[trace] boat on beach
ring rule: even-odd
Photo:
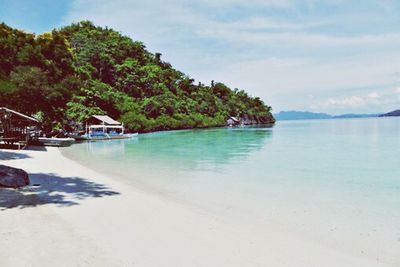
[[[49,138],[43,137],[39,137],[37,141],[38,145],[46,146],[65,147],[72,145],[75,141],[75,139],[73,138],[67,137],[69,138],[59,138],[53,137]]]
[[[105,115],[94,115],[86,121],[85,131],[71,134],[68,136],[77,140],[78,141],[90,141],[101,140],[124,139],[128,139],[134,137],[138,135],[138,133],[125,133],[125,130],[123,124]]]

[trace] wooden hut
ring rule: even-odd
[[[0,107],[0,143],[7,145],[18,145],[18,148],[23,148],[27,145],[30,140],[36,136],[40,127],[40,122],[36,119],[13,110],[4,107]]]

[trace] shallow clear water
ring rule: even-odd
[[[329,245],[351,244],[356,239],[362,240],[365,250],[376,251],[380,256],[390,250],[400,252],[400,118],[370,118],[365,119],[291,121],[279,122],[272,128],[254,127],[162,132],[141,135],[131,140],[120,140],[77,144],[62,150],[65,155],[100,171],[108,173],[123,181],[180,202],[217,215],[222,214],[228,218],[251,222],[255,225],[279,225],[283,231],[291,231],[294,235],[309,232],[309,237]],[[400,257],[394,254],[388,258],[393,262],[400,262]],[[361,250],[355,245],[354,250]]]

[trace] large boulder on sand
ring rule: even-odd
[[[22,187],[30,184],[28,173],[24,171],[24,170],[16,168],[9,167],[4,165],[0,165],[0,187],[6,187],[17,188]]]

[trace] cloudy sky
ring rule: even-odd
[[[212,80],[223,82],[232,87],[247,90],[251,95],[259,96],[277,112],[281,110],[307,110],[334,113],[371,113],[387,111],[400,108],[400,1],[396,0],[200,0],[193,1],[185,0],[43,0],[0,0],[0,20],[12,26],[37,33],[41,33],[79,20],[90,20],[99,25],[111,27],[120,32],[144,43],[151,52],[162,52],[164,60],[197,80],[207,84]]]

